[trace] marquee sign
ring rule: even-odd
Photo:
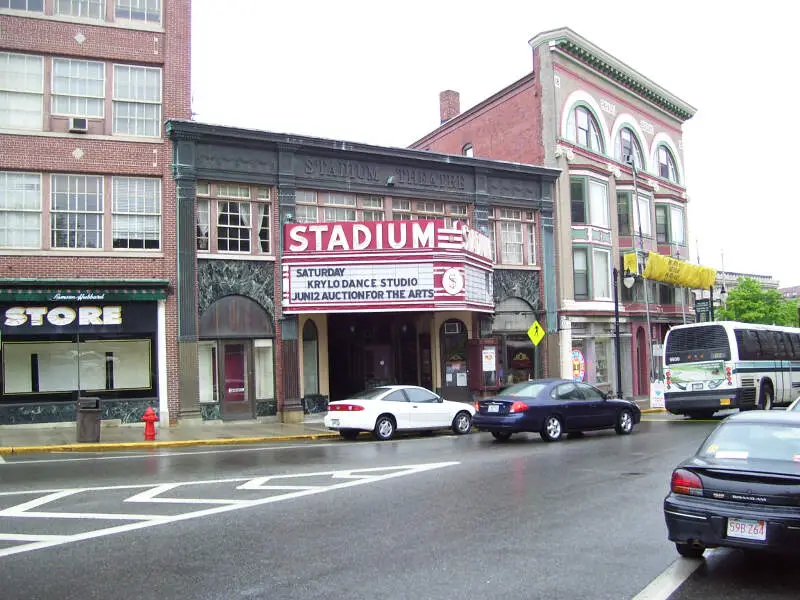
[[[493,310],[491,279],[492,268],[490,243],[488,237],[468,228],[456,225],[447,229],[443,221],[392,221],[319,223],[286,225],[284,230],[285,250],[283,262],[283,307],[286,314],[310,312],[367,312],[409,310]]]

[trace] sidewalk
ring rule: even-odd
[[[143,449],[166,447],[221,445],[230,444],[262,443],[339,438],[338,434],[325,428],[322,419],[323,415],[307,415],[305,422],[294,424],[276,422],[260,422],[255,420],[237,421],[220,421],[184,420],[171,427],[157,425],[155,441],[144,441],[144,424],[120,425],[114,422],[102,422],[99,443],[76,444],[76,425],[72,423],[29,425],[0,425],[0,455],[53,452],[94,452]],[[649,409],[649,398],[635,398],[636,403],[644,413],[663,412],[663,409]]]
[[[102,423],[99,443],[76,444],[76,427],[75,423],[30,425],[14,425],[0,426],[0,455],[49,452],[105,451],[130,450],[166,447],[261,443],[338,438],[338,434],[325,428],[322,421],[322,415],[308,416],[304,423],[292,424],[277,422],[260,422],[255,420],[237,421],[215,421],[185,420],[172,427],[156,425],[156,441],[144,441],[144,424],[120,425],[112,421]]]

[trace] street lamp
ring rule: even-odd
[[[619,275],[619,270],[614,266],[613,272],[614,315],[615,322],[614,339],[615,351],[616,373],[616,378],[617,398],[623,398],[622,387],[621,353],[620,352],[620,333],[619,310],[619,291],[618,287]]]

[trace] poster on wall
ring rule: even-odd
[[[494,347],[489,347],[482,349],[482,370],[485,372],[492,372],[496,370],[496,355]]]
[[[584,381],[585,373],[585,359],[583,353],[578,349],[573,349],[571,357],[572,371],[572,375],[573,381]]]

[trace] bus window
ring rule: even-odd
[[[739,360],[756,360],[760,357],[761,351],[758,338],[755,331],[751,330],[746,330],[738,329],[734,331],[739,351]]]
[[[787,343],[785,334],[781,332],[775,332],[774,336],[776,340],[777,350],[776,358],[780,360],[784,360],[789,357],[789,353],[787,349]]]
[[[756,334],[758,338],[761,349],[761,354],[760,358],[763,360],[775,360],[778,350],[776,340],[775,332],[769,331],[757,331]]]

